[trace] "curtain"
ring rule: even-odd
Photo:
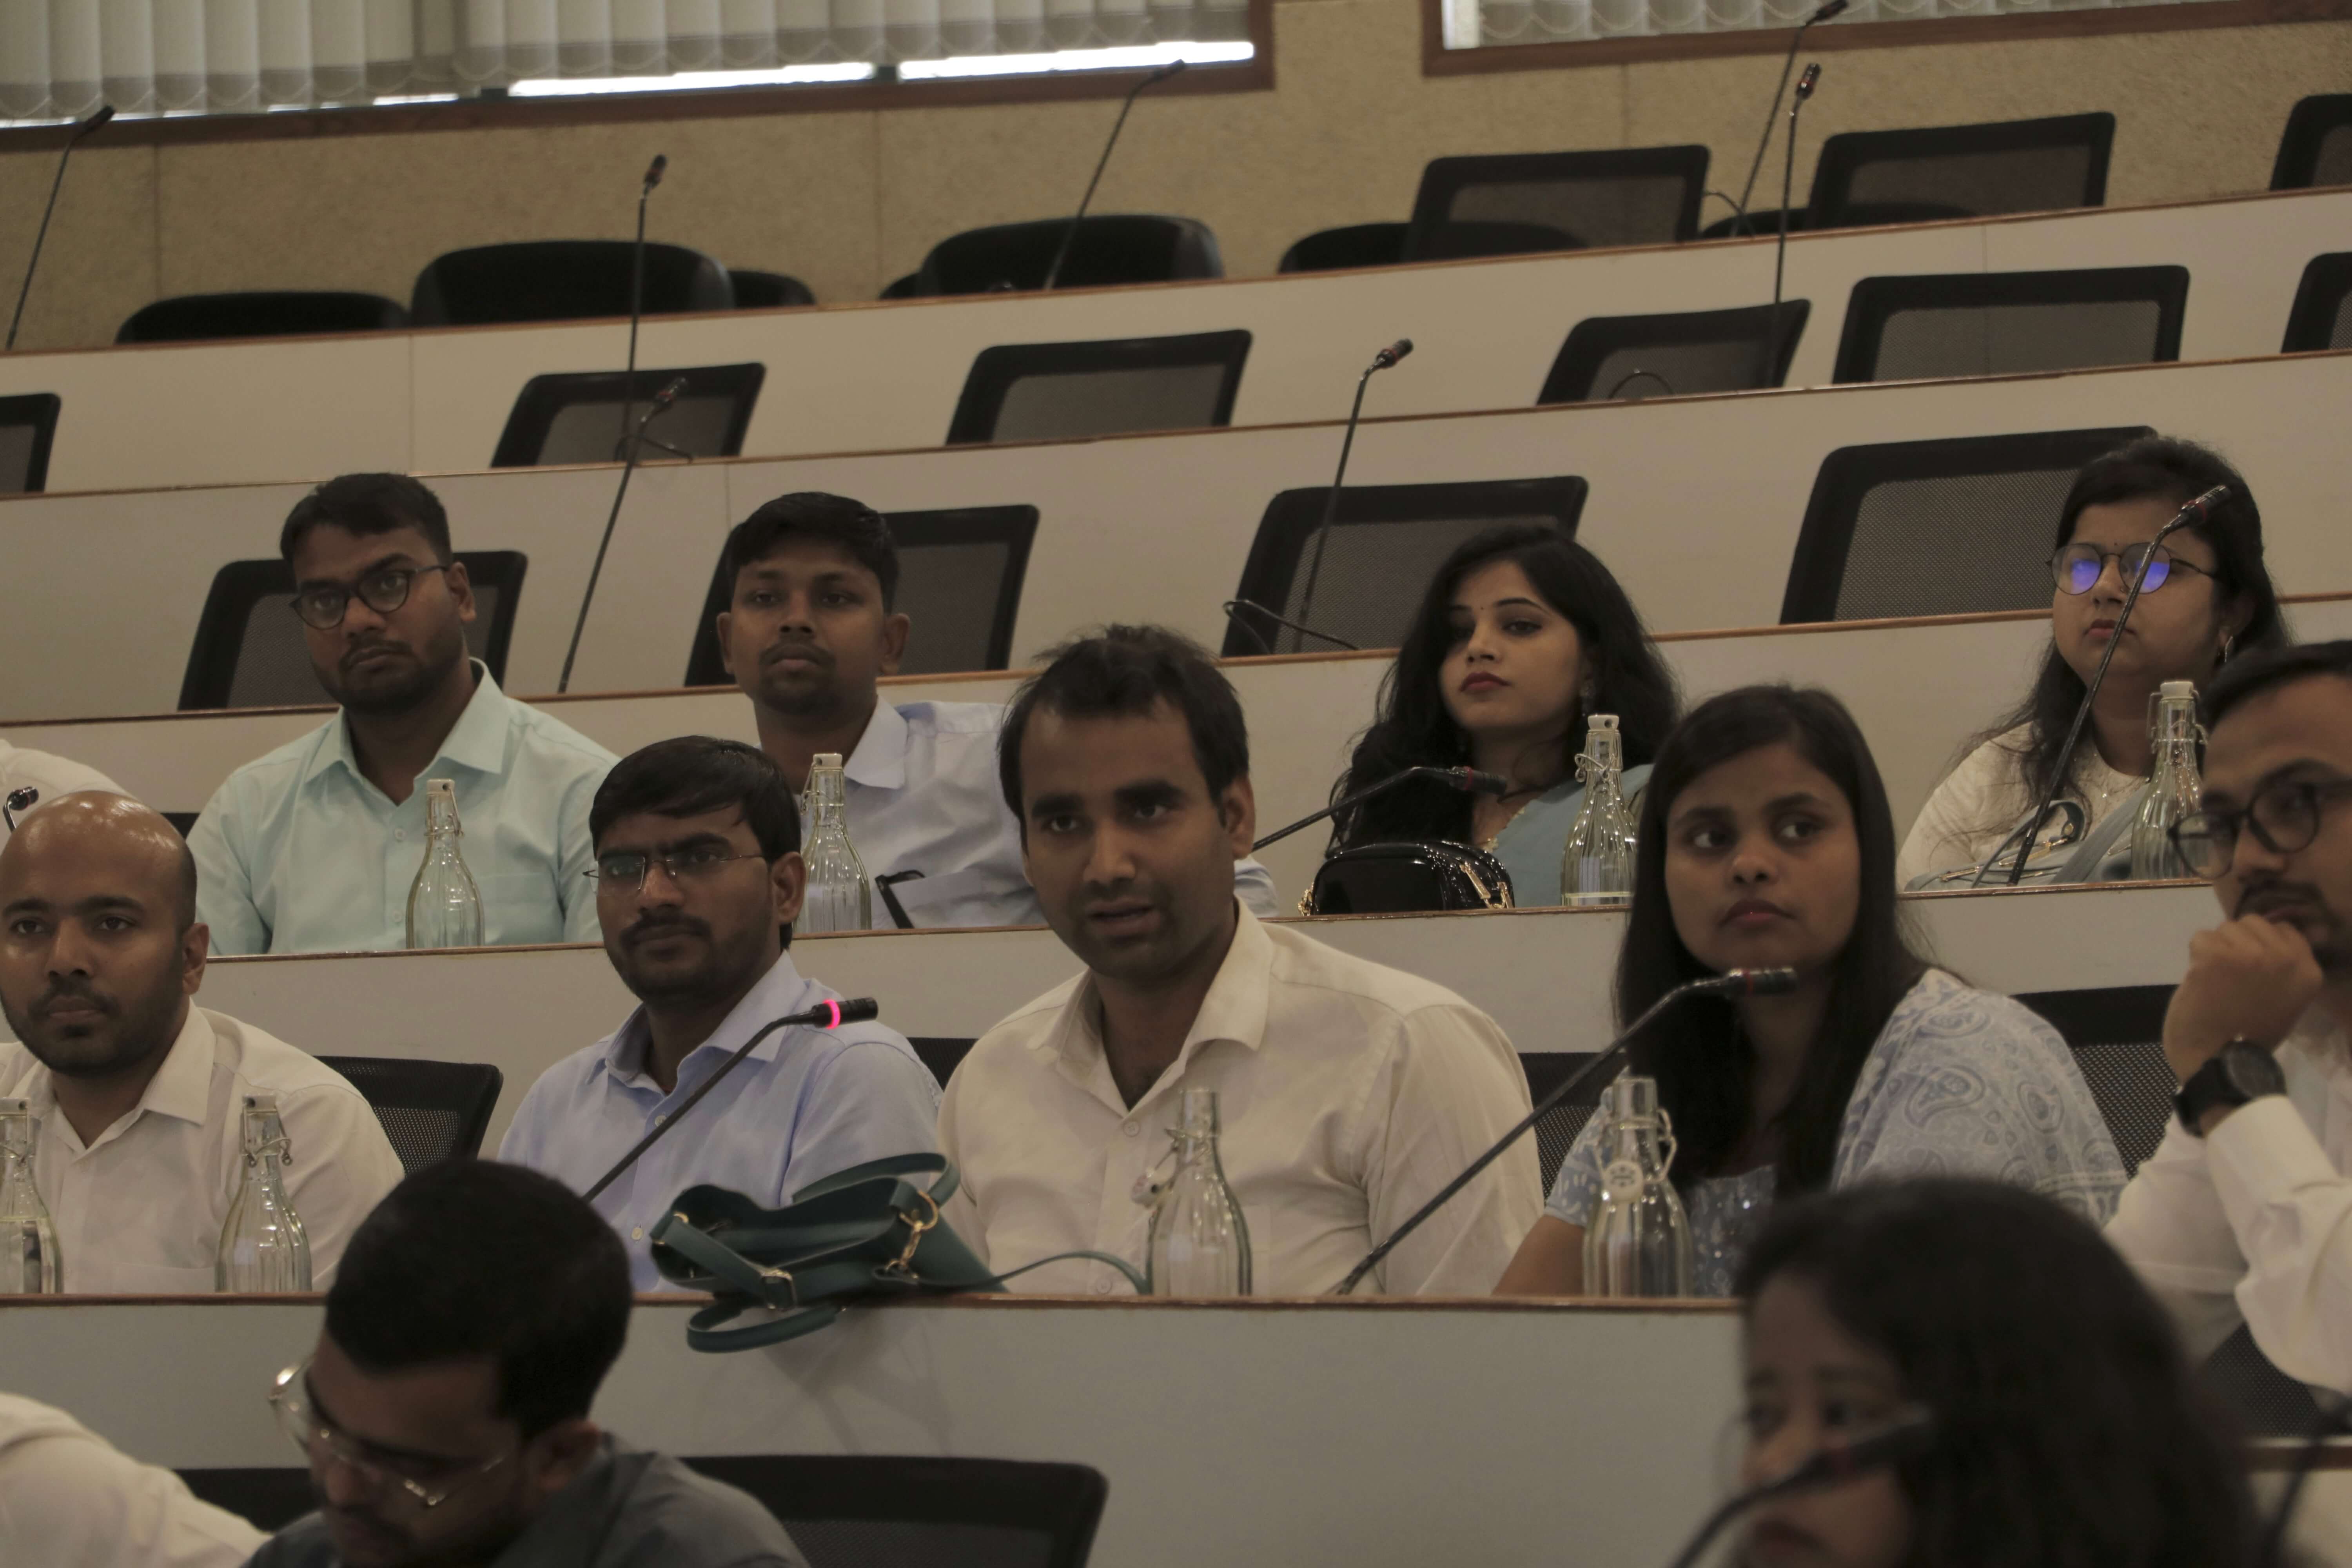
[[[1448,48],[1689,33],[1794,27],[1816,8],[1820,0],[1447,0],[1445,38]],[[2168,3],[2172,0],[1856,0],[1833,25],[1965,16],[1986,16]]]

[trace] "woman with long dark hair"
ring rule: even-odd
[[[2158,548],[2060,797],[2084,808],[2085,833],[2134,796],[2153,769],[2148,704],[2163,681],[2189,680],[2201,690],[2218,668],[2235,654],[2286,641],[2276,595],[2264,567],[2260,512],[2244,478],[2215,453],[2189,440],[2150,436],[2096,458],[2080,472],[2063,505],[2054,543],[2052,642],[2032,688],[2019,706],[1968,742],[1963,758],[1935,791],[1905,840],[1897,868],[1899,885],[1981,863],[1997,851],[2050,790],[2065,735],[2108,643],[2128,586],[2127,577],[2159,530],[2184,504],[2221,484],[2231,495]]]
[[[2090,1226],[2028,1193],[1985,1182],[1927,1180],[1880,1184],[1805,1200],[1777,1213],[1749,1253],[1737,1280],[1745,1306],[1742,1486],[1759,1485],[1820,1452],[1826,1440],[1856,1436],[1906,1415],[1925,1414],[1931,1425],[1924,1449],[1896,1465],[1761,1505],[1745,1520],[1741,1568],[2244,1568],[2253,1558],[2252,1500],[2224,1415],[2209,1405],[2159,1305]]]
[[[1906,937],[1897,908],[1891,814],[1874,760],[1843,705],[1822,690],[1758,685],[1714,697],[1687,716],[1659,752],[1642,805],[1634,889],[1616,976],[1616,1014],[1628,1023],[1678,984],[1738,968],[1790,966],[1799,973],[1797,989],[1782,995],[1684,1001],[1633,1041],[1630,1070],[1654,1077],[1678,1146],[1671,1173],[1690,1211],[1700,1295],[1726,1295],[1752,1223],[1779,1197],[1895,1174],[1978,1173],[2028,1186],[2103,1222],[2126,1179],[2117,1152],[2068,1047],[2050,1026],[2013,1000],[1978,991],[1927,963]],[[1502,1293],[1573,1295],[1582,1290],[1582,1236],[1601,1187],[1601,1124],[1594,1120],[1562,1163],[1546,1209],[1497,1287]]]
[[[1673,725],[1678,707],[1674,683],[1626,595],[1597,557],[1549,524],[1507,524],[1480,532],[1459,546],[1435,573],[1382,687],[1375,722],[1359,739],[1349,766],[1333,789],[1334,801],[1411,767],[1470,765],[1507,781],[1504,796],[1468,795],[1438,783],[1415,781],[1391,790],[1334,821],[1334,849],[1377,842],[1448,840],[1488,848],[1511,873],[1515,903],[1530,907],[1559,903],[1561,853],[1584,796],[1575,766],[1591,714],[1615,714],[1623,738],[1626,795],[1640,789],[1647,763]]]

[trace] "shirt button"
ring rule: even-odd
[[[405,831],[396,829],[394,836],[396,840],[405,841]]]
[[[1130,1138],[1139,1137],[1140,1132],[1139,1123],[1131,1121],[1124,1123],[1123,1130],[1125,1135]],[[1108,1289],[1106,1283],[1105,1289]]]
[[[644,1231],[642,1226],[632,1228],[632,1239],[642,1239],[644,1236]]]
[[[1093,1292],[1097,1295],[1109,1295],[1113,1289],[1112,1283],[1108,1279],[1097,1279],[1093,1286]]]
[[[654,1121],[657,1126],[667,1121],[667,1113],[658,1113],[653,1118]]]

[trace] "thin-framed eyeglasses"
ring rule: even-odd
[[[2128,589],[2135,574],[2146,572],[2140,587],[2143,594],[2157,591],[2168,582],[2173,570],[2183,570],[2213,578],[2215,573],[2179,559],[2164,548],[2137,542],[2115,552],[2084,542],[2063,545],[2050,558],[2053,584],[2063,593],[2076,596],[2089,592],[2103,575],[2107,562],[2117,562],[2120,582]]]
[[[342,622],[352,599],[356,597],[378,615],[389,615],[402,608],[409,597],[414,581],[420,574],[449,572],[454,563],[433,565],[384,567],[364,574],[352,588],[338,584],[320,584],[297,591],[290,606],[306,626],[323,631],[333,629]]]
[[[2187,815],[2168,828],[2168,836],[2182,861],[2196,876],[2217,879],[2231,865],[2242,829],[2273,854],[2291,854],[2308,847],[2317,837],[2324,808],[2329,803],[2352,797],[2352,779],[2280,781],[2259,789],[2246,808],[2231,811],[2202,810]]]
[[[673,881],[680,885],[714,877],[721,866],[739,860],[766,860],[771,858],[758,853],[729,853],[722,845],[698,845],[660,854],[621,850],[598,858],[595,865],[583,874],[595,882],[600,894],[620,895],[642,889],[653,866],[658,863]]]
[[[392,1490],[421,1511],[437,1509],[457,1492],[508,1463],[517,1452],[512,1449],[479,1462],[399,1460],[412,1469],[428,1468],[436,1473],[422,1475],[403,1474],[391,1460],[368,1453],[367,1446],[335,1428],[314,1408],[306,1381],[311,1363],[308,1358],[277,1373],[268,1399],[284,1433],[313,1462],[321,1451],[360,1475],[379,1491]]]

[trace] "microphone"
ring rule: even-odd
[[[1336,520],[1336,513],[1369,381],[1375,373],[1391,367],[1412,353],[1414,345],[1410,339],[1402,338],[1378,352],[1360,378],[1345,429],[1338,466],[1315,536],[1315,547],[1300,604],[1303,613],[1311,613],[1328,538]]]
[[[691,1109],[769,1036],[782,1028],[812,1025],[832,1030],[847,1024],[870,1021],[878,1016],[878,1002],[871,997],[823,1002],[814,1009],[772,1020],[762,1026],[666,1119],[642,1139],[582,1195],[591,1202],[632,1165],[656,1140],[676,1127]]]
[[[1796,988],[1799,977],[1793,968],[1732,969],[1720,975],[1686,982],[1658,998],[1591,1061],[1555,1088],[1520,1121],[1360,1260],[1331,1293],[1346,1297],[1398,1245],[1547,1115],[1605,1068],[1621,1063],[1630,1042],[1663,1013],[1688,998],[1703,996],[1735,998],[1788,994]]]
[[[634,406],[634,378],[636,366],[638,337],[642,313],[642,298],[647,203],[651,194],[659,184],[667,169],[667,155],[657,153],[647,167],[641,187],[631,260],[631,310],[619,440],[626,440],[629,416]]]
[[[1830,1485],[1922,1455],[1934,1445],[1936,1422],[1932,1411],[1914,1405],[1878,1426],[1852,1437],[1829,1436],[1813,1455],[1782,1474],[1728,1500],[1706,1518],[1697,1533],[1675,1560],[1672,1568],[1692,1568],[1726,1525],[1751,1507],[1782,1496]]]
[[[1775,253],[1775,272],[1768,355],[1764,366],[1769,384],[1778,374],[1783,334],[1781,314],[1785,258],[1788,236],[1789,205],[1791,198],[1794,149],[1798,117],[1805,102],[1812,96],[1822,73],[1819,61],[1809,62],[1798,82],[1790,109],[1790,122],[1785,146],[1783,186]],[[1844,0],[1832,0],[1842,7]]]
[[[1349,809],[1408,781],[1430,778],[1466,793],[1502,795],[1508,792],[1507,781],[1496,774],[1465,767],[1416,766],[1401,771],[1255,841],[1251,847],[1254,853],[1315,823]]]
[[[667,168],[667,155],[656,154],[650,163],[644,178],[641,193],[641,196],[648,195],[659,184]]]
[[[60,154],[52,185],[22,282],[5,344],[0,346],[0,352],[13,351],[31,285],[71,153],[83,140],[110,121],[117,112],[110,104],[102,104],[98,110],[74,126]]]
[[[1974,886],[1981,886],[1984,872],[1996,865],[2013,842],[2023,837],[2005,885],[2013,888],[2020,884],[2032,844],[2070,776],[2072,762],[2115,653],[2137,601],[2146,574],[2144,559],[2141,570],[2132,574],[2116,625],[2075,714],[2044,795],[2032,816],[2016,832],[2011,834],[1979,869]],[[2185,504],[2157,533],[2147,547],[2150,553],[2176,531],[2207,521],[2211,510],[2232,494],[2227,484],[2216,486]]]
[[[1850,0],[1827,0],[1794,29],[1754,157],[1738,201],[1735,205],[1736,220],[1733,234],[1754,232],[1748,216],[1748,203],[1777,119],[1782,95],[1786,92],[1796,57],[1805,32],[1812,26],[1833,19],[1848,8]]]
[[[1370,369],[1375,371],[1391,367],[1412,353],[1414,346],[1411,339],[1400,339],[1390,346],[1380,351],[1374,357]]]
[[[1154,70],[1139,81],[1128,93],[1080,203],[1060,241],[1042,285],[1042,292],[1055,289],[1108,160],[1137,98],[1146,89],[1181,73],[1188,68],[1188,61],[1179,58]]]
[[[1252,600],[1235,599],[1224,602],[1221,607],[1230,621],[1238,610],[1248,609],[1287,629],[1330,643],[1349,651],[1362,651],[1360,646],[1283,616],[1267,607]],[[1258,643],[1266,655],[1274,655],[1276,651],[1263,635],[1244,621],[1240,624]]]
[[[688,384],[688,375],[676,376],[656,393],[632,433],[625,428],[627,405],[624,405],[625,432],[620,444],[624,450],[615,453],[624,458],[623,469],[593,561],[559,679],[558,695],[567,692],[581,638],[629,482],[649,440],[645,432],[656,417],[668,409]],[[664,445],[664,449],[677,453],[679,449]],[[691,461],[690,455],[678,452]]]

